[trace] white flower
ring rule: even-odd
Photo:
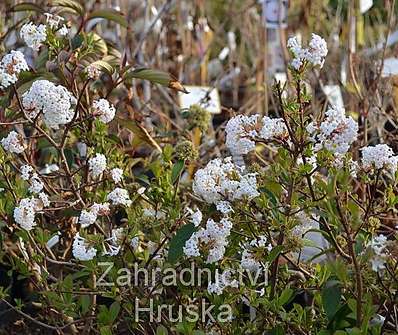
[[[315,153],[323,148],[333,153],[344,154],[348,151],[351,144],[357,139],[358,131],[358,124],[353,120],[351,116],[346,117],[344,109],[339,109],[336,107],[328,109],[326,113],[326,117],[319,126],[315,125],[313,122],[307,125],[307,130],[310,134],[310,138],[315,144],[314,149]]]
[[[191,217],[191,221],[194,225],[195,227],[199,226],[202,220],[203,216],[202,212],[198,209],[195,212],[190,208],[188,206],[187,211]]]
[[[380,234],[380,235],[373,237],[371,241],[366,245],[371,248],[372,252],[372,256],[370,260],[372,266],[372,270],[376,272],[378,272],[384,269],[385,269],[385,264],[388,257],[388,254],[386,249],[387,247],[387,240],[386,236]]]
[[[346,159],[345,155],[335,153],[334,155],[335,159],[332,163],[333,166],[338,169],[342,169],[347,168],[353,178],[356,178],[359,167],[359,164],[351,158]]]
[[[196,233],[193,233],[189,239],[187,240],[183,249],[184,254],[188,257],[196,257],[200,256],[199,243],[199,239]]]
[[[43,207],[48,207],[50,205],[50,201],[47,194],[43,192],[40,192],[38,195],[39,199],[42,201]]]
[[[300,57],[302,52],[302,46],[300,42],[298,40],[296,36],[289,38],[287,42],[287,48],[292,52],[295,57]]]
[[[95,157],[90,158],[88,162],[89,166],[89,170],[93,178],[94,177],[95,178],[99,176],[104,172],[106,168],[107,162],[105,155],[98,153],[97,153]]]
[[[21,168],[21,178],[26,181],[28,181],[29,180],[31,176],[31,172],[33,172],[33,167],[29,165],[22,165]]]
[[[230,203],[231,202],[225,201],[218,201],[216,205],[216,209],[222,213],[223,214],[230,214],[228,213],[233,212],[233,209]]]
[[[257,272],[261,267],[261,263],[256,259],[255,258],[253,254],[250,250],[244,249],[242,253],[242,257],[241,262],[240,264],[243,269],[253,272]]]
[[[108,201],[112,202],[113,205],[117,205],[130,206],[132,202],[129,197],[128,191],[126,189],[120,188],[115,188],[112,192],[108,194],[107,199]]]
[[[47,80],[36,80],[28,91],[23,94],[22,98],[22,102],[26,115],[33,120],[41,111],[43,113],[44,121],[48,127],[58,129],[60,125],[68,124],[72,119],[74,115],[74,109],[72,106],[76,104],[76,100],[70,92],[64,87],[60,85],[56,85]]]
[[[262,265],[259,259],[256,258],[253,248],[265,248],[268,252],[272,250],[272,246],[268,242],[266,235],[262,235],[257,238],[251,241],[246,246],[242,253],[241,266],[242,268],[252,272],[258,272]]]
[[[90,208],[89,210],[82,210],[82,211],[79,217],[79,222],[82,228],[85,228],[93,224],[97,220],[97,216],[100,215],[106,215],[110,213],[109,205],[108,203],[100,204],[94,203]]]
[[[216,295],[220,295],[223,293],[224,289],[228,287],[232,287],[236,288],[240,285],[236,279],[232,279],[233,273],[234,275],[234,270],[229,269],[224,271],[220,276],[217,269],[216,274],[215,281],[213,282],[209,282],[208,286],[207,291],[211,294],[215,293]]]
[[[113,120],[116,111],[114,105],[110,104],[108,100],[104,99],[100,99],[93,102],[93,114],[94,116],[98,116],[100,120],[104,123],[108,123]]]
[[[20,33],[21,37],[25,42],[27,46],[28,46],[34,50],[38,51],[43,42],[46,40],[47,36],[46,30],[46,26],[42,24],[41,24],[37,26],[35,25],[31,22],[28,23],[22,26]]]
[[[0,63],[0,88],[4,89],[13,84],[17,82],[19,73],[22,71],[29,71],[29,68],[24,56],[20,51],[16,51],[12,50],[11,52],[5,55],[2,59]]]
[[[321,67],[323,66],[324,60],[327,55],[328,51],[327,44],[325,40],[321,37],[318,35],[313,33],[312,38],[309,44],[309,51],[307,55],[307,60],[315,66],[318,65]]]
[[[201,243],[208,246],[208,255],[206,263],[213,263],[219,261],[223,257],[225,252],[225,248],[228,243],[227,238],[230,234],[232,227],[232,222],[226,218],[222,218],[219,223],[211,219],[208,220],[205,229],[202,228],[198,231],[193,233],[191,237],[187,240],[183,249],[184,254],[189,257],[193,257],[200,256],[200,249],[199,247]]]
[[[282,118],[275,118],[273,119],[268,117],[264,117],[262,120],[263,125],[259,133],[259,137],[266,140],[270,140],[274,138],[283,138],[287,136],[288,136],[288,131],[284,122]]]
[[[29,188],[29,191],[33,193],[40,193],[42,190],[44,186],[43,182],[41,180],[36,173],[34,173],[31,178],[30,181],[31,184]]]
[[[257,136],[256,126],[258,121],[258,115],[248,116],[242,115],[238,115],[238,116],[231,118],[228,122],[225,129],[226,135],[226,145],[230,151],[233,156],[237,155],[237,156],[246,154],[251,151],[255,149],[255,143],[253,137]]]
[[[268,140],[281,139],[288,136],[288,132],[283,120],[280,118],[274,118],[264,117],[262,118],[258,115],[247,116],[243,115],[238,115],[238,116],[231,118],[226,125],[226,145],[236,161],[242,156],[254,150],[256,141],[262,140]]]
[[[322,69],[324,62],[325,58],[328,52],[327,45],[326,41],[318,35],[312,33],[312,37],[308,48],[303,48],[297,37],[293,37],[288,40],[287,44],[287,48],[293,53],[294,59],[292,60],[291,65],[294,69],[299,70],[305,61],[315,66],[320,66]]]
[[[109,215],[110,212],[109,203],[106,202],[101,204],[95,203],[91,206],[90,210],[95,212],[100,216]]]
[[[77,259],[82,261],[86,261],[91,260],[96,256],[97,251],[94,247],[90,247],[87,242],[85,238],[81,237],[79,233],[77,233],[74,238],[72,249],[73,256]]]
[[[385,169],[394,176],[397,170],[398,160],[398,156],[395,156],[393,151],[388,145],[384,144],[377,144],[379,145],[365,147],[361,149],[362,155],[362,160],[361,158],[362,165],[365,170],[380,169]]]
[[[112,178],[115,183],[120,183],[122,181],[123,177],[123,170],[119,168],[115,168],[110,171],[111,175]]]
[[[250,246],[260,248],[265,248],[269,251],[273,250],[272,249],[272,245],[268,243],[268,240],[266,236],[265,235],[261,235],[256,238],[257,239],[252,240],[249,244]]]
[[[13,214],[15,222],[21,226],[21,228],[26,229],[24,230],[30,231],[35,225],[36,227],[35,218],[35,214],[38,209],[36,200],[32,198],[25,198],[20,201],[19,206],[16,207]]]
[[[82,210],[79,217],[79,222],[82,228],[85,228],[93,224],[97,219],[97,213],[96,211],[92,211]]]
[[[22,136],[17,133],[18,132],[12,131],[7,135],[7,136],[0,141],[4,149],[4,150],[8,151],[12,153],[18,153],[16,154],[22,153],[25,149]]]
[[[209,162],[206,167],[197,171],[194,178],[193,186],[193,190],[195,194],[203,198],[206,202],[215,204],[223,200],[227,200],[231,201],[246,198],[250,200],[259,195],[257,188],[256,173],[251,173],[243,174],[243,169],[233,163],[230,157],[223,160],[221,159],[215,159]]]

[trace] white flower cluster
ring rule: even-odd
[[[233,155],[242,155],[246,154],[255,149],[255,143],[253,137],[257,136],[258,120],[258,115],[247,116],[243,115],[239,115],[230,119],[227,124],[225,129],[226,135],[226,145],[232,154]]]
[[[0,141],[2,146],[3,146],[4,150],[8,151],[11,153],[15,153],[19,154],[23,152],[25,149],[24,142],[22,136],[17,133],[18,132],[12,131],[7,135],[7,136]]]
[[[359,164],[351,158],[347,159],[344,155],[335,153],[337,154],[334,155],[335,159],[333,162],[333,166],[338,169],[342,169],[345,167],[347,168],[353,178],[356,178],[359,168]]]
[[[217,270],[215,280],[214,282],[209,282],[208,287],[207,289],[208,293],[212,294],[221,295],[223,292],[225,288],[229,287],[238,288],[239,284],[238,280],[234,279],[233,278],[234,270],[229,269],[224,271],[222,271],[224,272],[220,275]]]
[[[35,217],[36,212],[41,209],[36,199],[32,198],[25,198],[20,201],[19,205],[15,208],[13,214],[15,222],[21,226],[24,229],[28,231],[32,229],[36,226]]]
[[[264,117],[262,118],[258,115],[247,116],[243,115],[238,115],[238,116],[231,118],[226,125],[226,145],[234,157],[244,155],[255,149],[255,142],[261,140],[269,140],[285,138],[288,135],[286,126],[281,118],[274,118]]]
[[[11,52],[5,55],[2,59],[0,63],[0,88],[4,89],[13,84],[17,82],[19,73],[22,71],[29,71],[28,65],[23,54],[19,51],[12,50]]]
[[[82,210],[82,211],[79,217],[79,224],[80,222],[82,228],[85,228],[91,225],[96,222],[98,216],[108,215],[110,213],[109,204],[107,203],[99,204],[95,203],[87,210]]]
[[[193,190],[195,194],[201,197],[207,202],[211,204],[216,204],[222,201],[232,201],[246,198],[251,199],[259,195],[257,188],[256,173],[248,173],[244,174],[244,169],[238,166],[233,163],[231,157],[223,159],[215,159],[209,162],[206,167],[197,171],[194,178],[193,186]]]
[[[393,151],[388,145],[384,144],[377,144],[379,145],[365,147],[361,149],[362,154],[362,158],[361,160],[363,168],[368,171],[375,169],[377,170],[381,169],[385,169],[394,176],[397,170],[398,160],[398,156],[395,156]]]
[[[358,131],[358,126],[351,116],[346,116],[344,110],[334,107],[327,110],[325,119],[318,126],[313,122],[309,123],[306,128],[310,135],[310,139],[315,143],[314,151],[317,152],[323,148],[337,154],[344,154],[348,151],[351,144],[357,139]]]
[[[82,261],[86,261],[91,260],[96,256],[97,250],[93,247],[90,246],[85,238],[81,237],[79,233],[77,233],[74,238],[72,249],[73,256],[77,259]]]
[[[254,272],[258,271],[261,267],[261,262],[255,254],[255,249],[264,248],[268,251],[272,251],[272,246],[268,242],[266,236],[262,235],[257,238],[253,240],[248,244],[246,246],[242,253],[241,266],[244,269]]]
[[[206,263],[214,263],[218,261],[223,257],[225,252],[225,248],[228,244],[228,237],[232,228],[232,223],[228,218],[223,218],[218,222],[213,221],[215,220],[210,219],[207,221],[206,228],[201,228],[196,232],[193,233],[191,237],[187,240],[183,249],[185,255],[189,257],[193,257],[200,256],[200,247],[202,243],[208,251],[208,255]]]
[[[222,213],[222,214],[227,215],[232,212],[234,212],[233,208],[232,207],[230,202],[226,201],[218,201],[216,205],[216,209]]]
[[[44,185],[37,173],[34,172],[33,168],[29,165],[22,165],[21,168],[21,178],[26,181],[29,181],[30,185],[29,190],[32,193],[37,194],[38,198],[31,197],[22,199],[19,204],[14,210],[14,218],[17,224],[19,224],[22,228],[26,230],[30,230],[36,225],[35,221],[35,214],[44,208],[49,206],[50,202],[48,196],[45,192],[42,192]]]
[[[190,214],[190,218],[192,223],[193,223],[195,227],[199,226],[202,221],[203,215],[202,213],[198,208],[195,212],[190,208],[189,207],[185,210],[187,210],[188,214]]]
[[[388,255],[386,252],[387,244],[387,240],[386,236],[380,234],[380,235],[373,237],[371,241],[368,243],[368,247],[370,247],[372,251],[373,254],[370,260],[372,266],[372,270],[376,272],[385,269],[385,265]]]
[[[36,194],[40,193],[44,186],[43,182],[41,180],[35,172],[30,179],[30,184],[29,191]]]
[[[89,159],[88,163],[89,167],[89,171],[92,177],[95,178],[99,176],[106,170],[107,164],[107,160],[104,154],[96,153],[96,156]]]
[[[94,116],[98,116],[100,120],[104,123],[108,123],[112,121],[115,116],[115,111],[116,113],[115,107],[111,104],[110,104],[108,100],[104,99],[100,99],[93,102],[93,114]]]
[[[30,165],[22,165],[21,168],[21,178],[26,181],[30,182],[30,186],[28,190],[32,193],[38,194],[39,198],[43,201],[43,206],[45,207],[49,206],[50,201],[49,203],[48,197],[44,192],[40,192],[44,189],[44,185],[42,181],[38,175]]]
[[[112,192],[108,194],[107,199],[109,201],[114,205],[130,206],[132,202],[129,197],[128,191],[126,189],[120,188],[115,188]]]
[[[288,49],[293,53],[294,58],[291,63],[291,65],[294,69],[299,70],[306,61],[314,66],[320,66],[322,69],[324,62],[325,58],[328,52],[327,44],[325,40],[318,35],[312,33],[312,37],[308,48],[303,48],[297,37],[293,37],[288,40],[287,45]]]
[[[32,48],[34,50],[38,51],[40,47],[47,38],[46,27],[45,25],[41,24],[37,26],[31,22],[28,23],[22,26],[20,33],[21,37],[24,41],[28,47]]]
[[[112,180],[116,183],[120,183],[123,179],[123,170],[119,168],[115,168],[110,171],[110,172]]]
[[[27,116],[32,119],[36,117],[41,111],[43,114],[45,124],[51,128],[58,129],[61,124],[62,125],[69,123],[72,119],[74,115],[74,110],[71,106],[76,105],[76,100],[70,92],[64,87],[60,85],[56,85],[47,80],[38,80],[34,82],[29,90],[22,95],[22,103]]]

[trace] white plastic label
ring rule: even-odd
[[[221,107],[219,94],[217,89],[215,88],[204,86],[184,86],[189,93],[186,94],[179,92],[179,99],[180,107],[183,109],[189,108],[192,105],[196,104],[208,110],[212,114],[217,114],[221,113]]]

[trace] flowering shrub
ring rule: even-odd
[[[12,282],[0,289],[1,302],[35,327],[42,327],[58,333],[145,334],[151,333],[214,334],[393,334],[397,321],[397,229],[384,224],[389,216],[395,218],[398,199],[395,186],[398,158],[381,137],[369,146],[362,146],[358,122],[344,110],[331,106],[324,112],[311,110],[305,79],[311,70],[322,68],[328,52],[326,42],[314,33],[306,49],[294,37],[287,42],[292,58],[290,68],[291,80],[286,87],[273,86],[278,108],[276,115],[235,115],[225,125],[225,150],[207,162],[203,160],[210,117],[206,110],[194,105],[185,114],[185,128],[175,132],[174,146],[161,140],[162,124],[151,133],[130,114],[130,89],[132,77],[147,80],[183,90],[180,84],[161,71],[134,68],[118,57],[98,34],[68,26],[63,17],[48,13],[36,22],[25,23],[19,30],[20,37],[36,56],[28,61],[22,52],[13,50],[3,56],[0,65],[0,76],[2,119],[0,169],[1,260],[11,275],[34,289],[27,296],[16,298],[12,295]],[[210,275],[203,280],[187,284],[183,272],[193,268],[195,277],[201,269]],[[159,270],[148,284],[147,271]]]

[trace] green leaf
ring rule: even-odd
[[[74,36],[71,41],[71,44],[72,50],[76,50],[77,48],[81,47],[84,41],[84,38],[82,34],[80,34],[75,36]]]
[[[339,281],[333,280],[329,280],[325,285],[322,291],[322,304],[329,321],[331,321],[340,307],[341,295],[341,290],[340,286]]]
[[[273,335],[285,335],[285,332],[282,326],[280,325],[279,325],[275,327],[271,330],[270,334]]]
[[[162,325],[159,325],[156,330],[156,335],[168,335],[168,331],[167,328]]]
[[[193,223],[189,223],[181,227],[170,241],[168,256],[168,261],[172,264],[176,263],[183,253],[183,247],[185,246],[185,242],[191,237],[195,230],[195,227]]]
[[[173,184],[176,182],[179,177],[181,173],[184,168],[185,164],[183,160],[178,160],[173,166],[171,175],[172,183]]]
[[[8,12],[12,12],[29,11],[34,11],[42,13],[44,13],[44,12],[43,8],[33,3],[20,3],[12,7],[8,10]]]
[[[110,316],[109,314],[110,319],[110,323],[114,323],[120,311],[120,305],[118,301],[114,301],[116,302],[113,302],[109,309],[109,310]]]
[[[277,206],[277,199],[274,194],[274,193],[269,190],[268,188],[264,187],[260,187],[259,190],[261,193],[265,193],[267,197],[271,202],[274,206]]]
[[[153,83],[156,83],[166,87],[180,91],[184,93],[189,93],[176,78],[169,73],[157,70],[146,68],[140,68],[134,70],[128,71],[125,75],[125,80],[133,78],[147,80]]]
[[[100,334],[103,335],[112,335],[112,331],[110,326],[104,326],[100,328]]]
[[[106,71],[107,73],[112,74],[113,72],[113,67],[107,62],[102,60],[98,60],[94,62],[89,65],[93,66],[98,69],[102,71]]]
[[[277,246],[275,246],[270,252],[267,258],[267,262],[271,263],[272,262],[274,261],[283,249],[283,246],[279,245]]]
[[[91,299],[89,295],[82,295],[80,298],[80,302],[82,314],[86,314],[88,312],[91,305]]]
[[[53,2],[53,6],[57,6],[62,7],[66,9],[70,12],[81,15],[83,15],[84,11],[84,9],[80,3],[76,1],[72,0],[54,0]]]
[[[285,288],[281,294],[278,299],[278,305],[281,306],[285,305],[290,299],[292,297],[293,291],[292,289],[288,287],[289,288]]]
[[[103,18],[117,23],[124,27],[127,27],[128,25],[126,18],[119,11],[111,9],[105,9],[103,10],[97,10],[93,12],[89,15],[88,20],[90,20],[96,18]]]

